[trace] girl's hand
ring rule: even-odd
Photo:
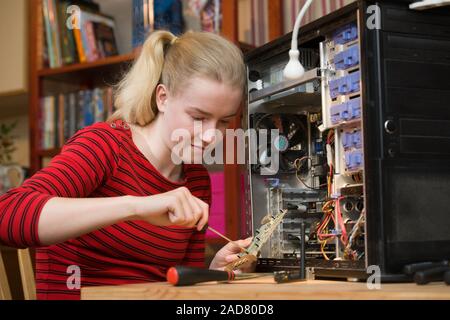
[[[158,226],[164,226],[175,225],[190,228],[197,226],[197,230],[202,230],[204,226],[208,221],[209,207],[205,202],[192,195],[187,187],[181,187],[168,192],[150,196],[136,197],[132,197],[134,216],[133,220],[143,220]]]
[[[241,247],[246,248],[250,245],[252,241],[252,237],[241,240],[234,241],[227,244],[217,252],[215,256],[210,265],[209,269],[224,270],[224,267],[230,263],[238,259],[238,255],[241,251]],[[247,268],[239,269],[243,272],[250,272],[254,271],[255,266],[251,266]]]

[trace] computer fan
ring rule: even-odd
[[[254,170],[258,170],[262,167],[270,167],[272,156],[272,151],[279,151],[279,170],[282,172],[291,172],[296,170],[294,164],[295,160],[307,154],[307,116],[302,114],[277,114],[255,113],[252,118],[253,126],[258,132],[258,139],[257,150],[258,164],[254,166]],[[266,144],[261,139],[261,129],[265,129],[267,133]],[[278,129],[278,136],[272,137],[271,129]],[[273,149],[271,146],[272,139],[274,144]]]

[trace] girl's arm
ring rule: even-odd
[[[41,212],[38,223],[38,234],[41,245],[45,246],[65,241],[113,224],[131,219],[133,215],[131,196],[121,196],[123,197],[101,198],[68,198],[56,197],[52,198],[46,203]]]
[[[197,221],[200,229],[207,221],[207,205],[191,195],[187,188],[180,188],[169,192],[147,197],[128,196],[101,198],[88,198],[93,191],[115,174],[120,160],[120,139],[109,125],[100,123],[78,131],[67,143],[60,154],[53,158],[49,165],[25,181],[20,187],[10,190],[0,197],[0,244],[21,248],[48,245],[67,240],[115,223],[131,219],[145,220],[156,225],[179,225],[189,227],[196,225]]]
[[[155,225],[165,226],[172,225],[178,225],[188,227],[196,227],[200,231],[207,222],[209,209],[206,203],[192,195],[187,188],[182,187],[172,191],[152,196],[125,196],[105,198],[86,198],[82,199],[64,198],[53,198],[48,201],[41,212],[38,229],[41,245],[50,245],[83,235],[101,228],[120,222],[130,220],[144,220]]]

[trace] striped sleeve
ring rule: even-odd
[[[38,222],[41,211],[47,201],[53,197],[65,197],[80,198],[87,197],[110,176],[114,173],[118,165],[120,146],[118,138],[113,133],[113,129],[106,125],[95,124],[79,131],[67,141],[60,154],[54,157],[46,168],[42,169],[28,179],[19,187],[10,190],[0,197],[0,244],[20,248],[40,246],[38,231]]]
[[[199,231],[195,230],[189,241],[185,256],[182,262],[183,265],[191,266],[194,267],[205,268],[205,231]],[[211,182],[210,177],[207,170],[203,166],[200,175],[203,179],[199,181],[204,181],[200,185],[205,188],[204,195],[200,197],[204,201],[211,207]]]

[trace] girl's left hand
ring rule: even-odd
[[[230,242],[220,249],[216,254],[210,265],[209,269],[224,270],[224,267],[230,263],[238,259],[237,254],[241,252],[240,247],[246,248],[250,245],[252,241],[252,237],[241,240]],[[242,272],[253,272],[254,266],[245,269],[241,269]]]

